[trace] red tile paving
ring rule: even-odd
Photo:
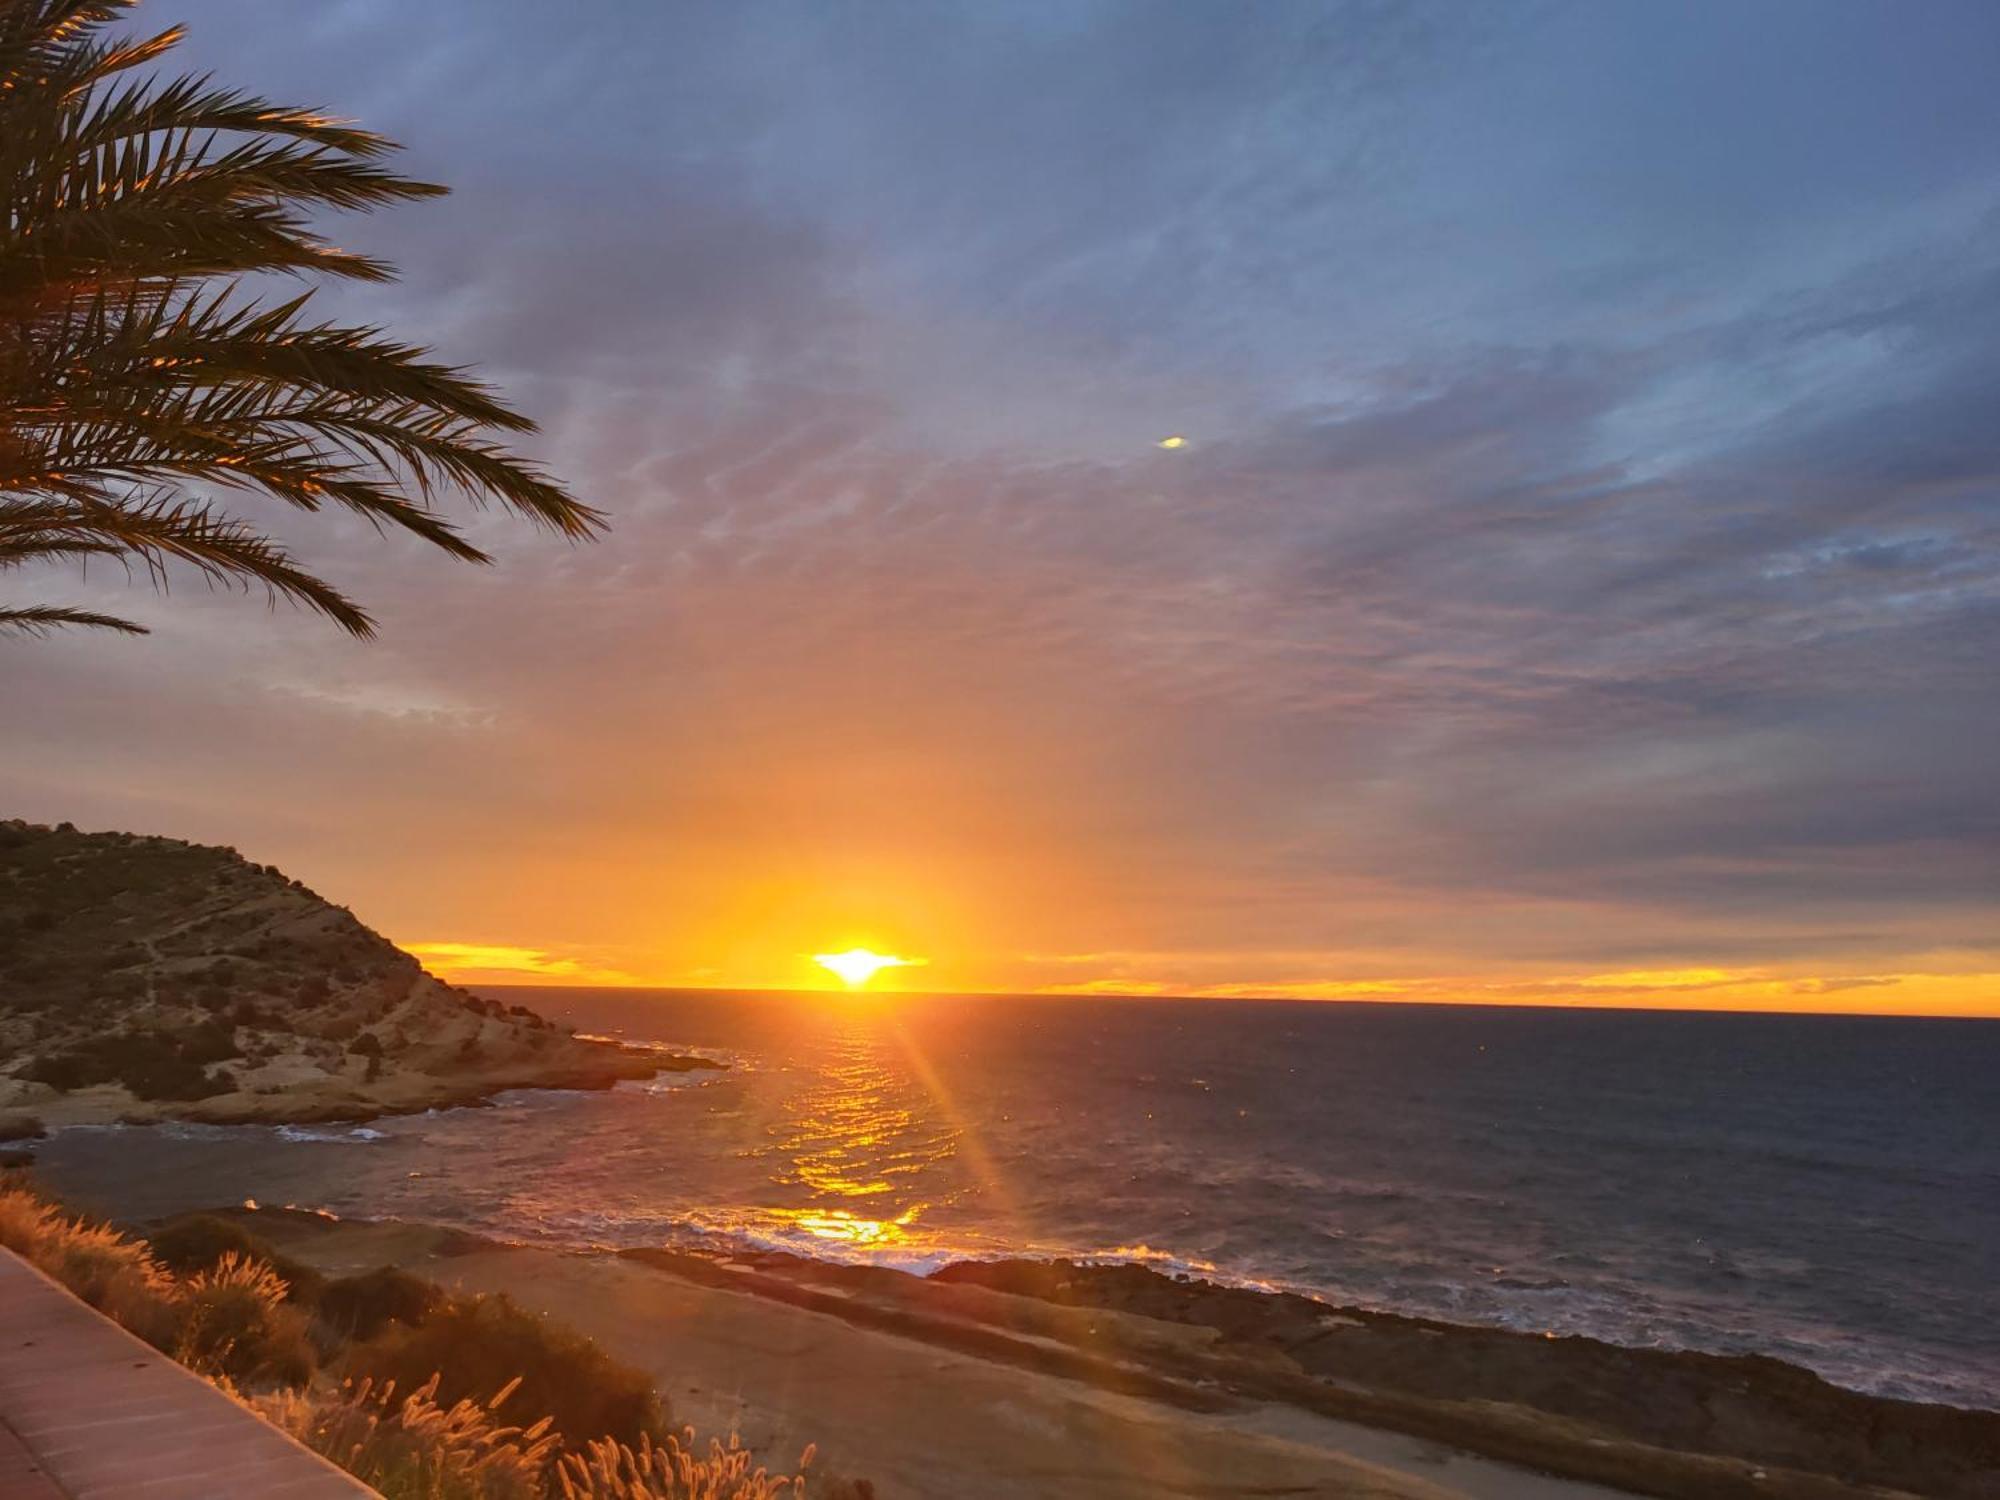
[[[0,1250],[0,1500],[233,1500],[364,1500],[377,1494],[82,1303],[9,1251]]]

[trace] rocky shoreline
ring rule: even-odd
[[[935,1285],[1043,1304],[1053,1315],[1097,1317],[1087,1336],[1100,1348],[1143,1368],[1164,1365],[1241,1393],[1290,1400],[1336,1415],[1459,1444],[1481,1453],[1648,1493],[1673,1496],[1915,1494],[1953,1500],[1989,1500],[2000,1493],[2000,1413],[1855,1393],[1778,1358],[1625,1347],[1582,1336],[1541,1335],[1334,1306],[1294,1294],[1238,1288],[1136,1266],[1017,1261],[954,1263],[929,1278]],[[1186,1337],[1161,1338],[1162,1324]]]
[[[1856,1500],[1991,1500],[2000,1494],[2000,1414],[1858,1394],[1777,1359],[1622,1347],[1585,1337],[1549,1337],[1340,1307],[1293,1294],[1230,1287],[1132,1265],[1015,1260],[954,1263],[929,1276],[810,1260],[781,1252],[727,1253],[634,1249],[561,1256],[580,1278],[630,1265],[718,1293],[827,1317],[871,1337],[887,1336],[1180,1412],[1191,1420],[1234,1420],[1251,1410],[1290,1410],[1388,1432],[1531,1471],[1672,1500]],[[431,1275],[474,1255],[495,1263],[552,1252],[503,1245],[458,1231],[267,1210],[253,1214],[258,1231],[306,1258],[382,1254]]]
[[[16,1108],[0,1114],[0,1139],[27,1140],[65,1126],[114,1123],[144,1125],[175,1121],[220,1125],[358,1124],[387,1116],[421,1113],[433,1109],[486,1106],[500,1093],[518,1089],[604,1091],[626,1081],[642,1081],[667,1073],[727,1069],[727,1063],[702,1057],[578,1041],[593,1051],[570,1056],[526,1058],[443,1076],[412,1070],[386,1070],[372,1082],[338,1080],[271,1093],[238,1090],[193,1101],[144,1101],[116,1084],[16,1101]]]
[[[1531,1469],[1673,1500],[1833,1500],[1857,1496],[1989,1500],[2000,1493],[2000,1414],[1861,1394],[1778,1359],[1624,1347],[1581,1336],[1544,1336],[1335,1306],[1295,1294],[1231,1287],[1134,1265],[1019,1260],[952,1263],[929,1276],[813,1261],[782,1253],[718,1256],[640,1249],[619,1254],[664,1271],[1197,1411],[1225,1410],[1232,1402],[1268,1401],[1440,1443]]]

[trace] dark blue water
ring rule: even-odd
[[[45,1150],[58,1181],[140,1212],[241,1195],[448,1222],[519,1238],[577,1242],[744,1241],[923,1268],[960,1254],[1069,1253],[1143,1258],[1386,1308],[1649,1344],[1771,1352],[1867,1390],[1990,1406],[2000,1382],[2000,1023],[1072,998],[879,1000],[677,992],[500,991],[591,1029],[713,1050],[737,1063],[727,1075],[600,1095],[512,1095],[504,1107],[384,1121],[365,1131],[214,1130],[66,1132]]]

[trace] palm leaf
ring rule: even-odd
[[[171,567],[190,567],[211,581],[261,587],[367,636],[369,616],[244,520],[218,512],[201,492],[216,487],[263,495],[308,512],[342,508],[470,562],[488,561],[439,507],[453,497],[498,505],[575,540],[597,535],[604,519],[496,439],[533,428],[479,380],[376,328],[319,322],[310,317],[311,292],[266,305],[238,295],[236,278],[267,271],[386,280],[389,266],[331,245],[315,222],[325,210],[363,211],[444,191],[385,166],[395,144],[317,110],[281,106],[199,76],[161,77],[149,69],[182,38],[179,27],[130,41],[102,35],[132,0],[0,0],[0,569],[109,556],[135,563],[163,586]],[[109,616],[39,607],[0,614],[0,627],[22,630],[63,623],[137,629]]]
[[[98,612],[59,606],[22,606],[13,608],[0,607],[0,634],[11,633],[40,636],[62,627],[81,627],[105,629],[125,634],[142,635],[149,633],[148,628],[131,621]]]

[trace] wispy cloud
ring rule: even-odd
[[[536,978],[578,985],[616,985],[636,983],[629,974],[590,961],[519,946],[449,942],[410,942],[398,944],[441,978],[455,981]]]

